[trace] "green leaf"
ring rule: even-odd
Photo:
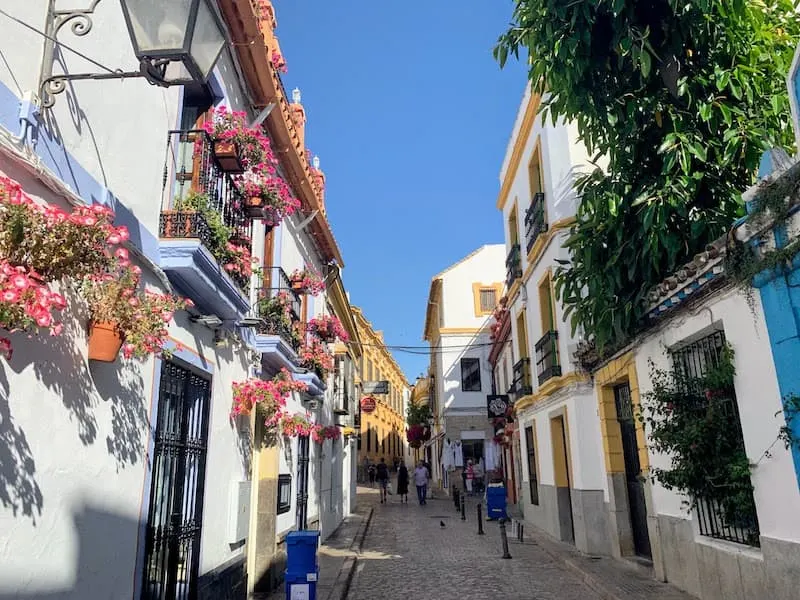
[[[646,78],[649,76],[651,68],[651,57],[648,51],[643,49],[640,56],[642,77]]]

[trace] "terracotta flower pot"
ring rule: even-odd
[[[292,289],[293,290],[297,292],[303,291],[303,283],[301,279],[293,279],[295,280],[291,280],[290,284]]]
[[[116,360],[124,339],[117,327],[117,324],[112,322],[90,323],[88,347],[88,358],[92,360],[107,362],[113,362]]]
[[[260,196],[252,196],[246,200],[244,208],[245,215],[249,218],[254,219],[260,219],[264,217],[264,199]]]
[[[237,147],[233,142],[228,142],[216,141],[213,146],[213,152],[217,162],[221,170],[228,173],[241,173],[245,171],[241,161]]]

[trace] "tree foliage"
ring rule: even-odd
[[[429,404],[415,403],[409,402],[406,411],[406,423],[408,426],[419,425],[428,425],[433,417]]]
[[[572,261],[558,270],[556,288],[575,329],[580,324],[599,347],[623,342],[642,323],[649,290],[727,229],[742,210],[741,193],[753,180],[763,149],[789,145],[793,140],[785,80],[800,33],[800,17],[794,10],[795,0],[515,0],[514,23],[500,38],[494,54],[502,66],[510,56],[528,50],[532,90],[542,96],[542,118],[574,120],[582,140],[600,167],[577,178],[575,187],[582,198],[568,244]]]

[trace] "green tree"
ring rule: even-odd
[[[429,425],[433,417],[430,408],[428,404],[408,403],[406,411],[406,422],[407,426],[418,425]]]
[[[641,325],[650,289],[726,230],[743,210],[740,193],[752,183],[763,149],[789,146],[793,140],[785,80],[800,33],[800,20],[794,0],[515,0],[513,24],[500,38],[494,52],[499,64],[527,49],[533,92],[543,95],[542,118],[573,120],[594,161],[606,160],[608,165],[577,177],[576,188],[582,198],[568,243],[572,262],[558,269],[556,287],[574,329],[580,324],[600,349],[623,342]]]

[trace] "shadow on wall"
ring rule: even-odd
[[[144,446],[149,425],[148,409],[150,393],[146,393],[139,363],[120,359],[113,363],[88,364],[80,350],[86,346],[85,315],[78,314],[77,318],[65,319],[63,335],[53,337],[45,335],[31,338],[21,335],[11,336],[15,354],[9,362],[0,362],[0,502],[16,516],[36,517],[42,512],[43,498],[36,479],[36,464],[24,431],[13,419],[9,398],[34,403],[54,402],[55,398],[47,397],[41,398],[29,397],[32,391],[24,387],[24,377],[32,375],[61,401],[81,443],[88,446],[96,443],[101,427],[109,430],[105,440],[108,453],[115,458],[117,470],[140,463],[144,458]],[[102,403],[110,403],[111,422],[99,425],[96,413]],[[76,314],[71,302],[64,315]]]
[[[15,590],[13,581],[0,581],[0,600],[85,600],[93,598],[124,598],[132,595],[134,565],[136,557],[136,543],[139,527],[138,521],[85,504],[73,516],[77,550],[73,572],[64,577],[75,582],[70,589],[53,589],[53,583],[48,581],[46,572],[38,572],[32,584],[26,581],[25,587],[51,588],[46,591],[21,591],[21,582]]]

